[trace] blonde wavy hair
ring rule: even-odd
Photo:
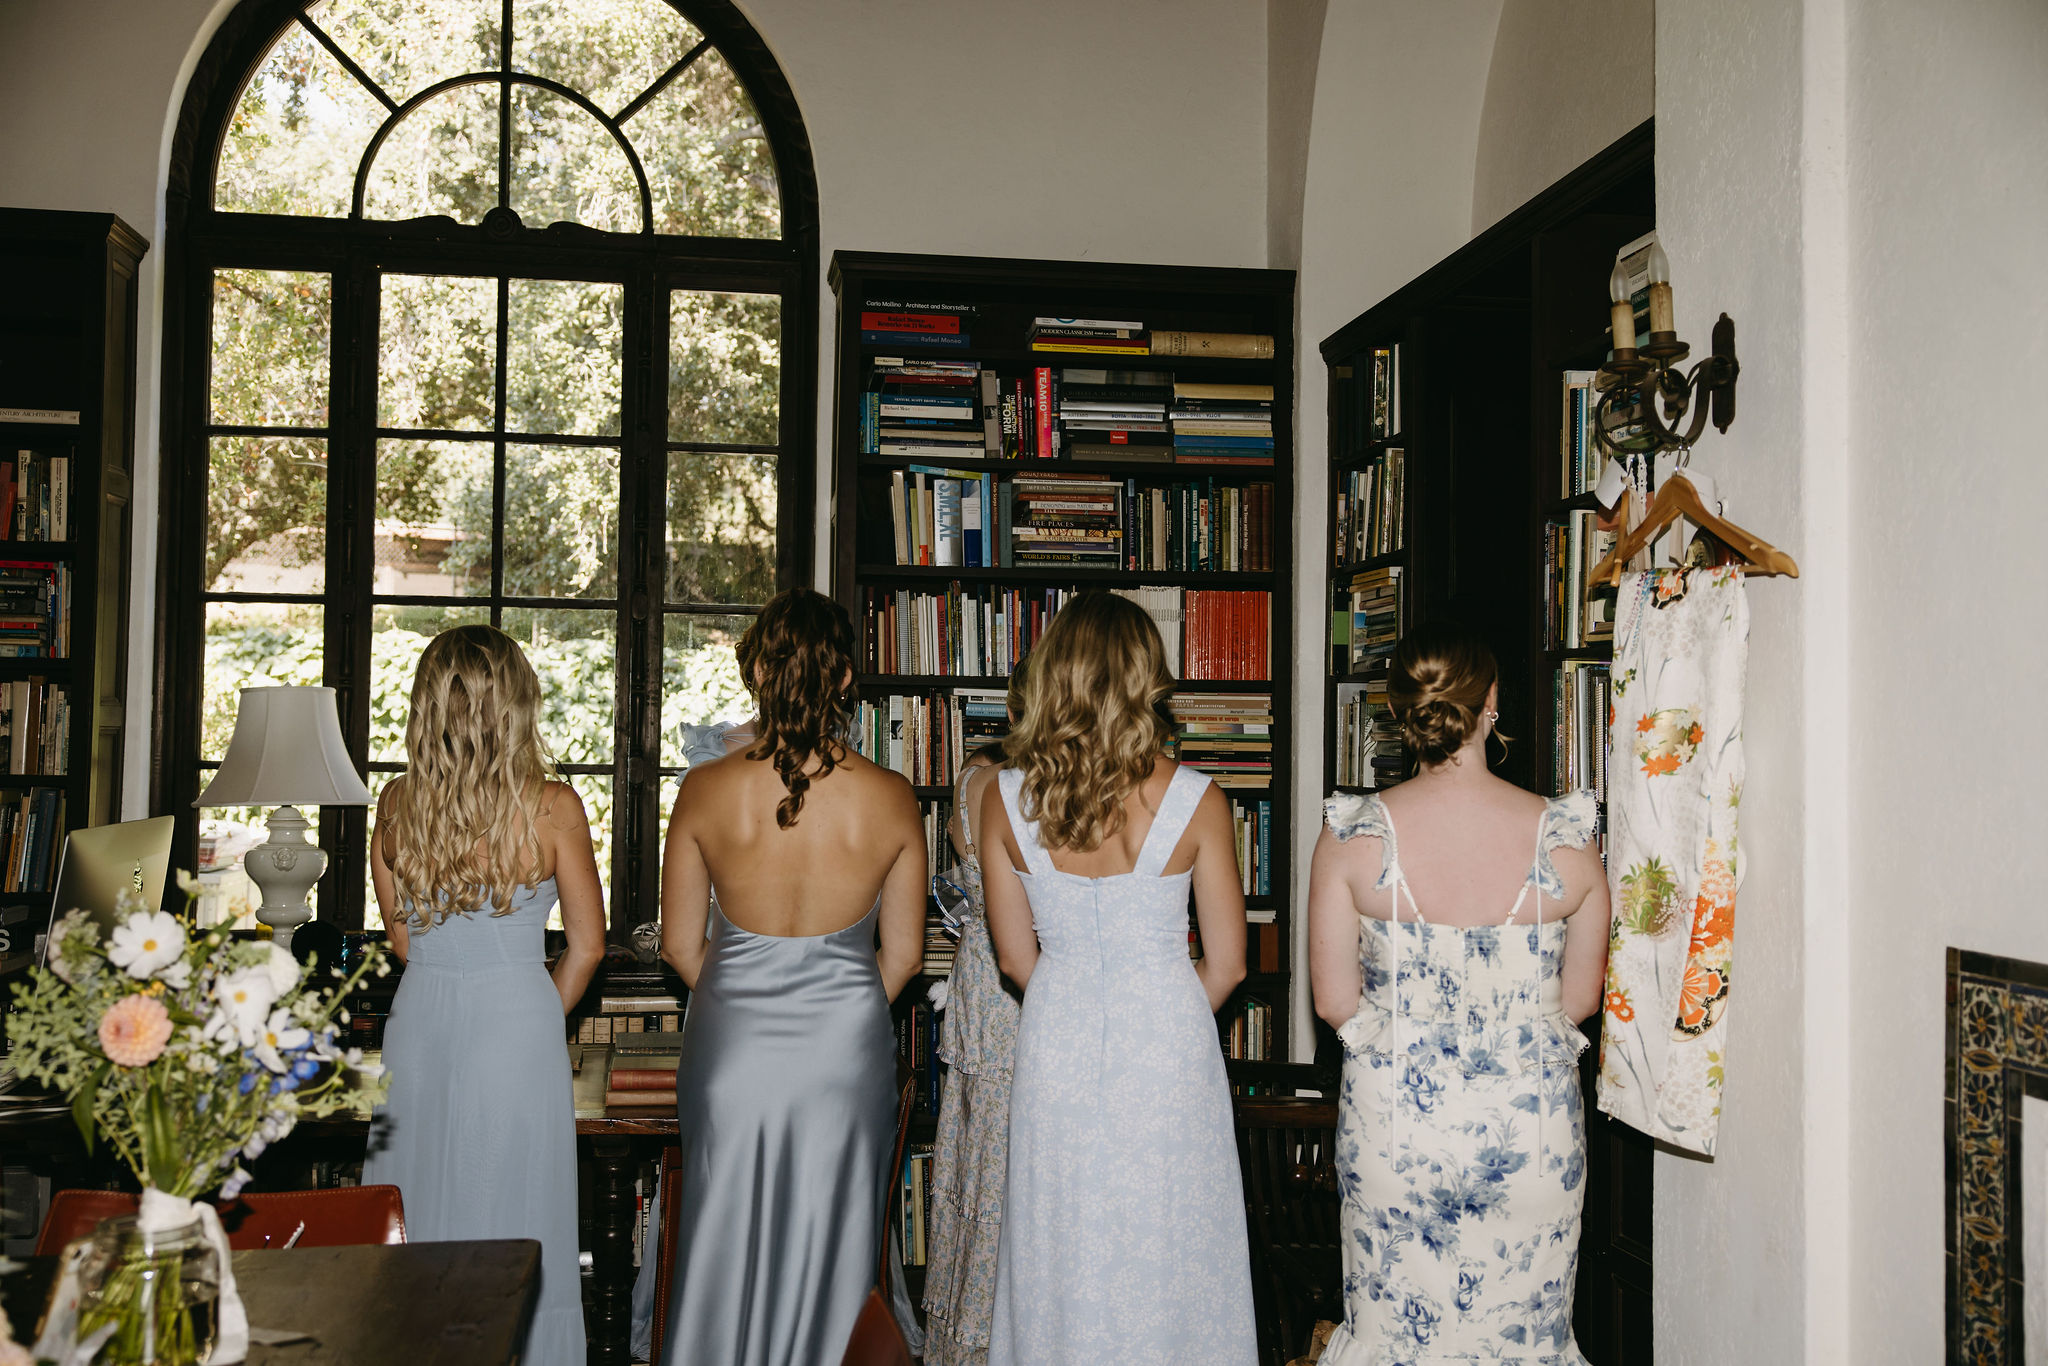
[[[542,792],[556,773],[539,731],[540,685],[531,665],[514,639],[490,626],[470,625],[447,630],[429,642],[416,672],[406,736],[406,781],[380,822],[391,830],[391,871],[407,921],[424,928],[490,903],[494,915],[510,914],[515,886],[535,886],[542,880],[542,858],[537,823]]]
[[[1124,799],[1150,776],[1158,757],[1167,750],[1173,731],[1161,705],[1174,687],[1158,631],[1145,611],[1126,599],[1103,591],[1080,593],[1055,615],[1030,657],[1021,717],[1004,741],[1006,762],[1023,773],[1024,813],[1038,823],[1041,841],[1048,847],[1087,852],[1125,825]]]

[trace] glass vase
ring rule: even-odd
[[[173,1229],[152,1233],[142,1230],[135,1215],[103,1220],[95,1229],[90,1248],[80,1265],[79,1336],[81,1342],[108,1323],[115,1327],[96,1360],[102,1366],[202,1366],[215,1342],[221,1268],[197,1218]]]

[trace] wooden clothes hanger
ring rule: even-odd
[[[1683,517],[1742,557],[1741,568],[1746,575],[1799,577],[1798,566],[1791,556],[1708,510],[1690,480],[1681,473],[1669,476],[1654,497],[1643,521],[1630,531],[1589,574],[1589,585],[1618,585],[1625,566],[1670,525]]]

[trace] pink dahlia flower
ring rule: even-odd
[[[104,1052],[116,1064],[127,1067],[144,1066],[159,1058],[171,1037],[172,1024],[166,1008],[157,999],[139,994],[132,994],[122,998],[109,1008],[100,1022],[98,1036]]]

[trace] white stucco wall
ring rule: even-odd
[[[1501,9],[1488,77],[1474,173],[1470,229],[1476,235],[1583,163],[1590,151],[1606,146],[1651,116],[1654,103],[1654,0],[1506,0]]]
[[[2036,713],[2048,656],[2039,531],[2048,521],[2048,463],[2033,399],[2048,368],[2048,332],[2040,318],[2048,272],[2048,8],[2034,0],[1955,0],[1935,8],[1907,0],[1851,0],[1847,28],[1853,461],[1853,677],[1850,688],[1854,935],[1846,940],[1856,985],[1843,1036],[1854,1041],[1853,1121],[1843,1139],[1853,1178],[1853,1349],[1841,1359],[1881,1366],[1941,1359],[1943,980],[1947,946],[2048,962],[2041,774],[2048,769],[2048,728]]]
[[[1035,0],[1028,6],[989,0],[748,0],[744,7],[789,76],[808,125],[820,184],[822,265],[836,248],[1234,266],[1266,265],[1266,9],[1237,0]],[[10,0],[0,12],[0,202],[21,206],[115,211],[159,243],[165,139],[189,70],[230,0]],[[144,277],[142,415],[138,431],[132,699],[150,695],[147,648],[156,557],[156,251]],[[829,488],[830,296],[820,273],[824,321],[817,451],[821,489]],[[136,726],[127,751],[127,810],[140,814],[149,737]],[[816,533],[819,582],[828,574],[827,499],[820,500]]]

